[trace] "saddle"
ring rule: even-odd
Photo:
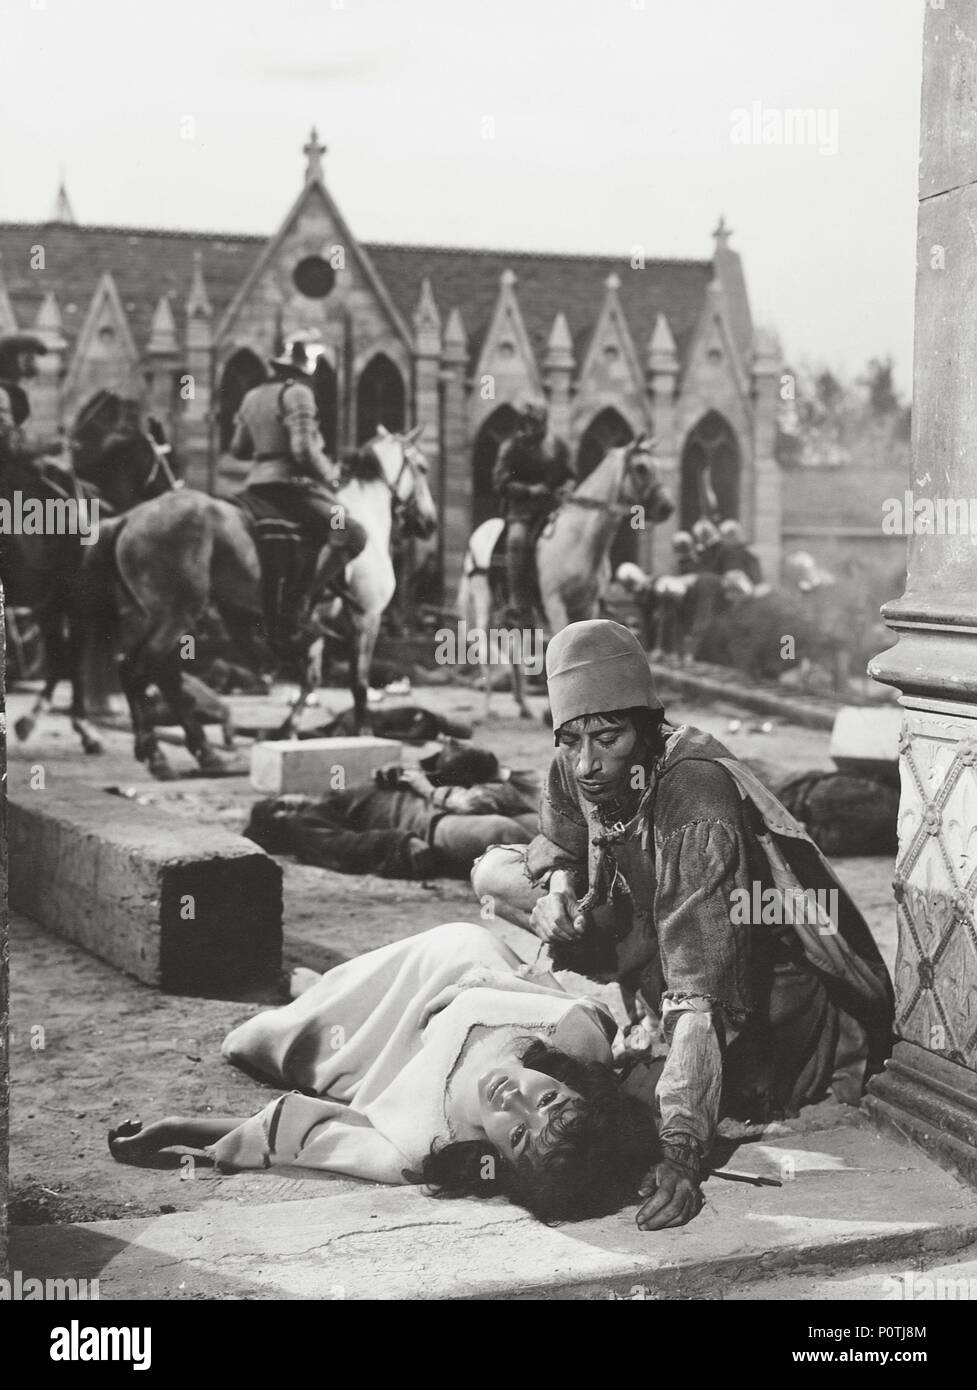
[[[505,522],[491,554],[488,570],[488,577],[492,598],[493,610],[501,610],[509,607],[508,578],[506,559],[508,534],[508,522]],[[536,543],[552,521],[552,512],[536,520],[531,529],[529,543],[530,551],[533,556],[532,565],[532,589],[534,605],[541,610],[542,601],[534,555]]]

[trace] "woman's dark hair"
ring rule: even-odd
[[[604,711],[591,715],[583,716],[582,721],[586,729],[589,720],[595,720],[599,718],[621,720],[627,719],[636,729],[647,751],[647,757],[650,762],[660,756],[664,751],[666,739],[665,727],[665,714],[663,710],[654,710],[644,707],[629,707],[629,708]],[[559,744],[561,730],[556,730],[556,739]]]
[[[654,1118],[649,1106],[621,1092],[613,1071],[602,1064],[584,1062],[534,1039],[522,1056],[522,1065],[563,1083],[582,1097],[555,1116],[544,1130],[544,1147],[526,1150],[517,1160],[506,1156],[486,1139],[434,1145],[417,1173],[405,1172],[406,1181],[425,1184],[433,1197],[488,1197],[502,1194],[546,1223],[608,1215],[636,1198],[638,1183],[657,1158],[659,1149]]]

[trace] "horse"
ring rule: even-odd
[[[535,543],[534,552],[545,630],[552,636],[568,624],[595,616],[610,575],[609,552],[622,518],[658,525],[674,512],[674,503],[652,454],[654,440],[644,435],[629,444],[611,449],[593,471],[568,495],[548,520]],[[491,575],[493,553],[504,529],[504,520],[496,517],[483,522],[473,533],[466,549],[456,605],[470,632],[478,632],[480,663],[485,689],[485,718],[490,717],[492,652],[489,637],[494,606]],[[521,661],[511,661],[512,691],[522,718],[533,718],[526,701]]]
[[[157,478],[167,449],[158,425],[155,435],[140,428],[138,405],[104,389],[92,398],[79,417],[71,441],[71,468],[57,461],[11,451],[0,470],[0,494],[10,506],[19,492],[22,506],[29,498],[63,519],[72,515],[86,522],[92,538],[106,513],[122,510],[156,494],[173,481],[171,472]],[[83,601],[80,587],[87,539],[79,525],[73,532],[63,522],[59,527],[8,538],[1,567],[7,605],[30,609],[40,632],[45,656],[45,683],[29,713],[18,719],[14,727],[18,739],[25,742],[33,733],[40,717],[50,709],[57,683],[67,678],[72,688],[70,718],[87,754],[101,754],[104,742],[89,720],[83,669]],[[117,479],[118,485],[112,496],[94,485],[91,474],[101,469],[101,481]]]
[[[209,604],[214,605],[244,657],[261,661],[260,635],[264,618],[259,557],[244,511],[232,502],[187,488],[174,488],[106,526],[86,562],[89,625],[88,640],[89,669],[104,680],[107,655],[120,650],[119,676],[132,716],[135,756],[161,781],[174,775],[154,733],[146,691],[154,683],[181,719],[188,748],[204,772],[225,773],[227,765],[208,742],[198,713],[181,688],[180,648]],[[395,522],[426,539],[433,534],[438,518],[429,486],[427,462],[416,443],[421,427],[399,436],[381,426],[376,436],[344,461],[344,478],[334,500],[367,531],[367,545],[346,569],[346,581],[357,611],[347,611],[346,626],[356,732],[368,726],[367,699],[370,667],[382,615],[396,588],[389,543]],[[314,684],[309,664],[299,694],[276,736],[289,738]]]
[[[45,519],[37,533],[6,534],[3,539],[0,566],[5,602],[9,607],[29,609],[43,641],[45,682],[30,711],[15,722],[15,732],[20,742],[30,738],[40,717],[50,708],[57,684],[65,678],[71,685],[70,719],[86,754],[101,754],[103,742],[89,720],[82,676],[82,643],[78,580],[87,544],[95,534],[99,520],[96,500],[69,472],[53,464],[39,464],[25,454],[10,451],[0,465],[0,496],[5,510],[20,508],[25,517],[31,508]]]

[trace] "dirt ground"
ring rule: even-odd
[[[281,1200],[308,1196],[315,1176],[219,1175],[187,1163],[166,1173],[116,1165],[106,1147],[106,1131],[125,1117],[157,1118],[167,1114],[251,1114],[275,1093],[223,1063],[218,1052],[224,1034],[258,1007],[285,1000],[284,983],[248,1000],[218,1000],[163,994],[138,982],[16,913],[11,921],[11,1222],[19,1225],[145,1215],[188,1209],[209,1201]],[[283,860],[285,889],[284,972],[299,964],[321,969],[407,934],[476,914],[467,881],[413,882],[341,875]],[[102,758],[84,758],[66,719],[48,715],[26,747],[10,740],[10,785],[22,785],[32,766],[43,763],[48,789],[56,791],[59,780],[134,791],[184,820],[242,830],[255,795],[246,775],[216,780],[193,776],[194,765],[183,749],[168,749],[181,778],[167,785],[148,780],[132,758],[129,735],[111,732]],[[829,767],[827,734],[775,721],[769,733],[760,731],[764,719],[728,706],[701,708],[682,703],[669,708],[670,718],[710,730],[740,756],[765,759],[775,768]],[[493,720],[476,728],[475,738],[511,766],[545,768],[552,749],[552,733],[541,724],[520,721],[508,696],[498,695]],[[890,860],[845,860],[838,870],[866,915],[891,967],[895,937]],[[465,687],[416,688],[408,699],[454,718],[476,720],[481,700]],[[28,695],[8,696],[9,726],[30,704]],[[337,711],[347,703],[340,692],[323,692],[326,703]],[[413,761],[429,749],[405,749],[405,761]],[[240,740],[245,765],[248,740]]]

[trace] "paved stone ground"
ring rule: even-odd
[[[185,1169],[162,1173],[116,1166],[104,1146],[107,1128],[129,1114],[148,1118],[166,1113],[250,1113],[271,1093],[219,1061],[222,1035],[258,1005],[277,1001],[273,989],[263,999],[213,1000],[158,994],[24,919],[14,920],[13,939],[11,1171],[14,1221],[23,1227],[17,1249],[26,1261],[58,1246],[50,1223],[122,1222],[130,1240],[132,1218],[158,1232],[159,1218],[187,1212],[186,1222],[220,1220],[223,1211],[248,1224],[257,1208],[307,1204],[315,1178],[256,1174],[227,1178]],[[474,914],[468,884],[457,880],[417,883],[345,876],[285,862],[285,965],[324,967],[407,933]],[[68,780],[128,790],[196,823],[241,828],[254,795],[246,778],[200,779],[184,750],[169,750],[181,779],[168,785],[150,782],[130,756],[128,736],[110,732],[102,759],[84,759],[65,720],[47,718],[29,745],[11,747],[10,780],[22,786],[32,767],[44,767],[46,796]],[[714,732],[738,754],[793,769],[828,765],[828,734],[773,720],[770,732],[760,732],[767,720],[729,706],[706,709],[674,704],[669,715]],[[541,725],[517,720],[508,696],[495,696],[496,718],[476,729],[476,737],[512,766],[544,768],[552,748],[552,734]],[[862,908],[890,965],[895,943],[888,860],[845,860],[837,868]],[[421,1201],[411,1220],[433,1221],[426,1198],[328,1178],[320,1191],[355,1202]],[[417,688],[410,700],[459,718],[478,716],[481,699],[467,688]],[[714,1202],[743,1204],[759,1213],[771,1190],[726,1185]],[[843,1124],[849,1112],[819,1106],[787,1136]],[[902,1240],[921,1208],[906,1192],[904,1209],[878,1207]],[[973,1237],[960,1227],[934,1257]],[[11,723],[29,701],[16,693],[9,700]],[[951,1181],[924,1163],[926,1185]],[[150,1281],[149,1265],[135,1261],[130,1272]],[[341,692],[325,695],[333,709],[346,705]],[[439,1213],[472,1208],[472,1203],[439,1205]],[[633,1267],[621,1265],[614,1277],[632,1278]],[[591,1281],[588,1296],[611,1296]],[[281,1296],[271,1284],[259,1296]],[[901,1162],[919,1171],[916,1155]],[[931,1213],[932,1233],[939,1230],[938,1214]],[[722,1220],[714,1232],[721,1246]]]

